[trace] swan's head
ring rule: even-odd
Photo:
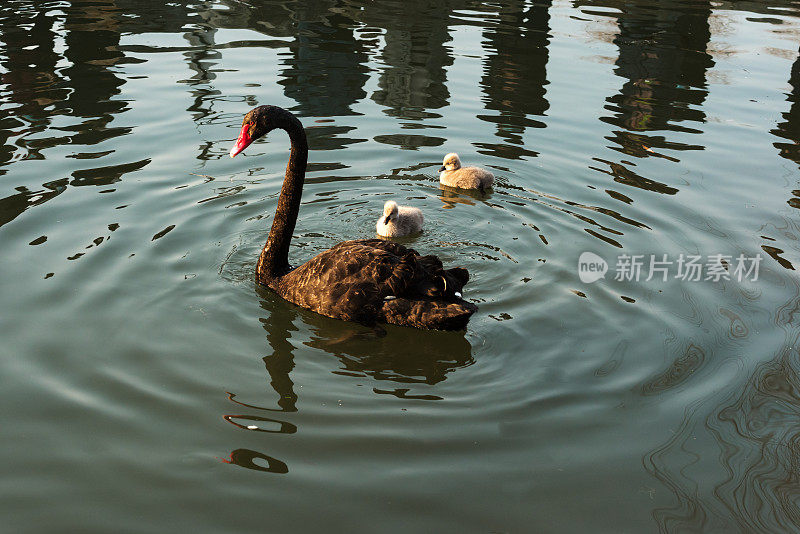
[[[399,209],[397,203],[394,201],[387,201],[384,205],[384,224],[388,224],[390,221],[396,221],[398,217]]]
[[[463,286],[469,281],[469,274],[467,270],[463,268],[453,268],[440,271],[436,276],[423,282],[419,289],[426,295],[432,298],[461,299]]]
[[[439,172],[448,171],[452,171],[461,168],[461,162],[458,155],[455,153],[449,153],[444,157],[443,162],[443,166],[439,170]]]
[[[240,133],[235,145],[230,151],[230,155],[232,158],[242,151],[254,141],[277,127],[280,127],[280,122],[288,112],[275,106],[264,105],[255,108],[249,111],[244,117]]]

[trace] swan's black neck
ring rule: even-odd
[[[308,151],[307,139],[302,124],[293,114],[280,108],[274,107],[263,115],[262,120],[268,123],[263,125],[267,131],[276,128],[283,129],[289,134],[291,145],[290,156],[275,215],[267,241],[260,255],[256,271],[257,280],[266,285],[271,281],[284,275],[291,270],[288,260],[289,247],[299,211],[307,163]]]

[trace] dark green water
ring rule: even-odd
[[[800,3],[649,0],[450,2],[242,2],[20,1],[0,5],[0,430],[0,530],[17,533],[70,532],[796,532],[800,527],[800,220]],[[427,230],[408,244],[471,271],[464,297],[481,306],[464,334],[389,328],[382,338],[367,328],[314,315],[254,287],[253,270],[275,208],[288,152],[288,136],[276,131],[233,160],[227,156],[245,112],[257,104],[278,104],[299,114],[310,138],[310,167],[291,254],[297,264],[341,240],[371,237],[384,200],[391,198],[424,210]],[[674,277],[616,281],[615,264],[619,255],[762,256],[757,280],[684,280]],[[487,198],[440,190],[435,172],[449,151],[494,171],[499,182]],[[579,279],[578,256],[588,250],[610,263],[605,279],[586,284]]]

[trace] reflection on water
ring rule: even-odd
[[[42,188],[32,191],[25,186],[20,186],[15,188],[20,192],[0,199],[0,226],[1,226],[13,220],[29,208],[47,201],[65,191],[68,182],[67,178],[53,182],[42,184]]]
[[[771,131],[772,134],[784,139],[789,142],[775,142],[774,146],[780,151],[780,155],[800,165],[800,57],[793,62],[789,83],[791,90],[787,97],[789,103],[790,109],[782,114],[783,121],[778,123],[776,128]],[[790,199],[789,203],[794,207],[799,207],[796,200],[794,204]]]
[[[58,91],[56,65],[60,57],[54,50],[56,34],[53,30],[56,18],[32,8],[20,11],[17,17],[10,17],[9,8],[5,8],[0,24],[2,29],[0,36],[5,52],[0,60],[4,71],[2,77],[4,100],[15,105],[16,113],[10,113],[7,105],[0,113],[2,147],[0,151],[0,163],[5,164],[12,160],[21,147],[11,144],[9,140],[22,134],[37,133],[46,129],[48,114],[44,112],[44,108],[65,99],[70,91],[65,87]],[[0,173],[5,174],[7,170],[0,167]],[[34,152],[33,157],[42,157]]]
[[[305,326],[311,328],[311,335],[302,344],[308,347],[321,350],[339,359],[340,367],[332,372],[340,375],[356,377],[366,377],[403,383],[422,383],[432,385],[445,380],[447,374],[475,363],[471,355],[471,346],[462,333],[438,332],[427,332],[417,333],[401,328],[371,330],[359,325],[329,319],[296,307],[283,309],[282,303],[270,296],[269,300],[262,300],[261,307],[270,312],[269,317],[262,320],[270,346],[273,350],[272,354],[264,358],[271,385],[278,395],[278,404],[283,411],[296,412],[297,395],[293,389],[293,383],[289,376],[293,366],[293,355],[294,345],[288,340],[297,329],[294,323],[301,317]],[[275,311],[280,305],[280,313]]]
[[[488,201],[492,198],[492,194],[491,190],[483,192],[479,190],[461,190],[440,184],[440,193],[438,198],[442,203],[443,209],[451,209],[455,208],[457,204],[463,204],[469,206],[475,205],[477,201]]]
[[[447,105],[450,94],[446,86],[446,68],[454,64],[450,51],[446,45],[449,41],[448,24],[450,17],[450,5],[436,2],[417,2],[410,4],[401,0],[394,0],[382,3],[363,20],[367,23],[384,29],[383,38],[385,44],[377,60],[383,64],[378,81],[378,90],[370,97],[384,108],[384,114],[403,119],[440,118],[438,113],[428,110],[438,110]],[[405,16],[410,8],[415,12],[414,18]]]
[[[625,155],[638,158],[659,157],[678,163],[679,159],[663,152],[670,151],[703,150],[703,145],[672,140],[664,134],[671,132],[699,134],[706,117],[701,107],[707,96],[706,72],[715,65],[707,50],[710,38],[709,17],[711,13],[711,2],[695,1],[690,3],[649,1],[621,2],[614,0],[577,1],[579,5],[619,9],[609,16],[616,18],[619,32],[613,39],[618,51],[615,73],[626,80],[618,94],[607,98],[606,109],[614,115],[599,117],[605,122],[622,129],[615,130],[607,139],[615,144],[609,147]],[[653,179],[642,176],[621,163],[595,158],[599,162],[608,165],[610,169],[592,168],[610,175],[619,183],[664,194],[675,195],[679,189]]]
[[[470,343],[459,332],[416,332],[410,329],[390,327],[374,330],[358,325],[327,318],[293,306],[288,306],[271,294],[261,301],[261,308],[268,312],[268,316],[261,319],[272,352],[263,358],[271,387],[277,395],[277,409],[238,401],[235,393],[228,392],[228,400],[240,407],[249,409],[249,413],[225,414],[223,419],[244,431],[284,434],[298,433],[298,427],[287,420],[259,415],[264,411],[290,413],[297,412],[298,395],[291,374],[295,366],[295,346],[291,340],[298,332],[297,321],[302,318],[305,327],[310,328],[310,336],[300,343],[304,346],[320,350],[340,360],[338,367],[330,371],[334,375],[410,384],[434,385],[445,380],[448,374],[474,364]],[[253,469],[260,469],[253,458],[269,459],[269,472],[284,473],[289,470],[284,462],[253,451],[237,449],[226,462]],[[413,393],[410,387],[396,388],[374,387],[373,392],[380,395],[389,395],[408,400],[444,400],[440,395]]]
[[[793,532],[800,525],[798,471],[800,464],[800,431],[797,422],[800,412],[800,366],[797,348],[800,343],[800,285],[795,280],[787,290],[792,297],[774,313],[773,326],[785,336],[779,349],[771,358],[755,367],[741,389],[729,388],[725,395],[713,395],[687,408],[683,421],[672,437],[645,457],[645,465],[651,473],[673,492],[678,501],[674,507],[654,509],[653,516],[662,532],[693,531]],[[712,488],[699,467],[706,461],[697,441],[711,438],[721,465]],[[740,340],[749,334],[738,316],[733,316],[729,339]],[[682,381],[681,373],[673,373],[666,382],[672,388]],[[686,370],[686,356],[682,356],[674,363]],[[722,313],[730,318],[731,311]]]
[[[669,131],[700,133],[696,126],[685,122],[704,123],[705,115],[700,107],[706,99],[706,71],[715,65],[707,51],[710,35],[708,19],[711,13],[711,2],[697,1],[684,4],[654,1],[627,2],[616,20],[620,31],[613,42],[620,48],[615,72],[626,80],[619,93],[607,99],[607,110],[614,112],[614,116],[602,119],[612,124],[624,128],[627,132],[615,132],[617,136],[612,140],[620,145],[624,154],[646,157],[641,151],[642,140],[651,148],[668,148],[675,150],[698,149],[678,143],[666,144],[664,138],[646,135],[630,136],[628,132]],[[613,6],[616,2],[592,4]]]
[[[510,159],[520,159],[524,157],[536,157],[539,153],[529,148],[530,144],[525,142],[524,134],[527,128],[544,128],[545,124],[534,117],[544,116],[549,107],[546,97],[548,51],[549,39],[550,1],[530,3],[517,1],[510,1],[501,6],[495,15],[496,19],[489,19],[483,33],[485,47],[487,51],[481,82],[482,89],[486,94],[485,110],[499,113],[499,115],[478,115],[479,119],[495,124],[497,136],[502,143],[475,143],[480,153]]]
[[[401,518],[406,530],[559,531],[693,531],[790,532],[800,528],[798,497],[800,386],[797,272],[800,255],[800,91],[800,8],[793,1],[625,0],[450,1],[252,0],[146,3],[125,0],[16,0],[0,5],[0,238],[4,246],[0,309],[4,403],[29,419],[7,424],[6,456],[15,458],[0,492],[8,512],[48,501],[58,515],[28,513],[15,530],[97,530],[85,502],[115,507],[108,495],[129,497],[108,515],[120,530],[157,531],[128,514],[166,503],[183,494],[195,504],[154,510],[198,532],[262,528],[260,521],[242,517],[207,522],[213,503],[237,499],[243,509],[265,508],[281,532],[309,521],[309,530],[350,529],[353,516],[372,526]],[[471,271],[467,297],[482,307],[465,334],[370,329],[314,315],[252,288],[253,263],[271,221],[288,148],[279,133],[257,143],[252,153],[232,162],[226,153],[247,108],[268,102],[291,108],[306,124],[311,162],[291,257],[299,262],[343,239],[372,237],[379,208],[389,196],[424,209],[427,229],[409,243]],[[666,282],[626,284],[613,280],[614,255],[668,253],[763,255],[758,285]],[[488,194],[439,187],[435,170],[450,149],[497,174],[497,184]],[[574,260],[591,249],[609,261],[609,275],[593,284],[578,283]],[[212,468],[206,479],[171,456],[175,452]],[[328,510],[340,523],[309,519],[310,508]]]
[[[117,51],[121,29],[114,1],[84,2],[74,0],[66,6],[61,2],[52,2],[36,7],[17,2],[0,10],[0,42],[4,52],[0,60],[2,67],[2,94],[6,104],[0,110],[0,141],[0,175],[6,174],[8,165],[16,161],[45,158],[45,151],[63,145],[99,145],[111,139],[131,133],[131,127],[110,126],[115,117],[129,109],[126,100],[115,98],[124,82],[114,73],[114,67],[125,62],[123,54]],[[35,186],[28,184],[16,187],[22,193],[0,199],[0,225],[8,223],[30,207],[44,203],[65,191],[66,186],[107,185],[119,181],[124,174],[144,168],[151,160],[145,159],[132,163],[91,167],[82,165],[71,173],[73,179],[60,179]],[[112,154],[114,150],[99,151],[84,149],[89,151],[74,151],[67,156],[78,160],[90,160]]]
[[[288,473],[288,468],[285,463],[275,458],[253,450],[245,449],[238,449],[231,452],[229,459],[223,459],[223,462],[240,466],[252,470],[280,474],[284,474]]]
[[[368,79],[367,51],[375,41],[357,39],[355,33],[356,23],[347,16],[334,11],[337,3],[332,1],[312,1],[292,4],[292,9],[279,8],[274,10],[287,16],[287,20],[293,27],[286,28],[294,40],[289,46],[292,55],[286,62],[286,68],[282,71],[280,84],[284,86],[285,95],[298,103],[291,109],[301,115],[322,116],[341,116],[354,114],[352,107],[366,96],[363,86]],[[321,138],[336,137],[331,132]],[[274,16],[267,16],[266,20],[274,20]]]
[[[663,194],[674,195],[678,192],[678,189],[640,175],[621,164],[605,160],[595,157],[595,161],[609,165],[609,170],[606,170],[592,166],[590,168],[609,175],[613,177],[614,181],[622,184]],[[612,194],[621,195],[617,191]]]
[[[385,335],[371,333],[370,335],[355,331],[342,331],[339,325],[327,324],[328,329],[322,328],[315,330],[315,335],[305,344],[325,351],[339,358],[341,367],[333,373],[349,376],[358,377],[368,376],[378,380],[385,380],[403,383],[423,383],[432,385],[445,380],[447,374],[474,363],[469,342],[459,333],[439,335],[433,332],[426,332],[422,335],[413,335],[403,330],[392,329]]]

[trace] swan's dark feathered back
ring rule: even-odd
[[[376,239],[343,242],[320,254],[282,277],[261,282],[271,287],[285,299],[326,316],[369,324],[381,322],[421,328],[444,330],[464,330],[471,315],[477,310],[476,306],[456,296],[470,277],[463,268],[444,269],[440,260],[434,256],[421,256],[415,251],[396,243]]]

